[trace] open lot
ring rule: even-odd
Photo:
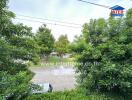
[[[75,87],[76,82],[75,75],[75,69],[72,68],[74,67],[67,67],[59,66],[61,67],[54,68],[50,68],[38,67],[34,67],[30,68],[31,71],[35,73],[35,75],[31,81],[34,83],[51,83],[51,84],[53,87],[53,91],[58,91],[62,90],[61,91],[65,90],[74,89]]]

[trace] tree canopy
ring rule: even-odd
[[[0,99],[4,99],[5,97],[8,99],[16,100],[21,98],[28,94],[31,89],[31,84],[28,82],[32,79],[33,73],[32,73],[28,70],[28,66],[27,62],[31,61],[35,63],[36,62],[38,61],[38,46],[36,42],[34,41],[33,34],[31,31],[31,28],[22,24],[14,24],[11,19],[15,17],[15,14],[9,11],[8,12],[7,6],[8,0],[0,0]]]
[[[45,56],[49,55],[53,50],[54,48],[54,42],[55,40],[52,34],[51,35],[51,30],[46,27],[46,25],[42,25],[41,28],[40,26],[36,35],[36,39],[38,44],[40,48],[40,55],[42,56],[46,55]]]
[[[65,54],[66,53],[68,53],[69,49],[69,41],[67,35],[62,35],[57,39],[59,40],[55,42],[55,51],[58,52],[59,55],[61,56]]]
[[[75,51],[79,51],[82,46],[78,43],[83,43],[83,50],[81,50],[81,52],[77,58],[77,62],[84,63],[76,66],[77,70],[77,72],[81,73],[79,77],[78,78],[78,82],[82,88],[83,87],[88,92],[88,91],[92,91],[109,92],[118,93],[126,97],[127,97],[131,96],[132,92],[132,33],[132,28],[131,24],[132,14],[132,9],[129,9],[127,13],[125,18],[113,18],[111,17],[107,20],[100,18],[102,19],[93,20],[93,19],[88,23],[84,24],[82,32],[84,36],[82,36],[85,41],[84,44],[82,40],[76,42],[79,47],[74,50]]]

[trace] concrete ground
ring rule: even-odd
[[[75,87],[76,82],[75,77],[75,69],[74,71],[73,67],[61,67],[63,66],[56,68],[50,68],[38,67],[30,68],[31,71],[35,73],[35,75],[31,81],[34,83],[50,83],[53,87],[53,91],[60,91],[74,89]]]

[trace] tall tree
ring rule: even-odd
[[[46,56],[47,58],[49,54],[53,51],[54,47],[54,42],[55,40],[52,34],[51,35],[51,30],[46,27],[46,25],[42,25],[38,30],[37,34],[36,35],[36,39],[40,48],[40,53],[41,57]]]
[[[84,26],[82,27],[84,27],[82,31],[83,32],[83,36],[84,36],[86,42],[88,43],[92,43],[93,45],[97,45],[102,42],[103,42],[102,37],[104,38],[106,36],[107,38],[106,31],[107,30],[106,27],[107,25],[105,20],[103,18],[99,18],[101,19],[95,20],[91,19],[89,25],[88,23],[84,24]]]
[[[129,9],[126,15],[126,18],[122,18],[118,19],[114,18],[110,18],[107,20],[101,19],[95,20],[91,20],[90,23],[85,24],[83,28],[83,36],[87,43],[86,48],[84,48],[77,58],[77,62],[82,63],[76,67],[78,72],[81,74],[78,78],[79,85],[86,89],[86,92],[90,91],[110,92],[116,93],[120,94],[124,96],[129,100],[131,97],[128,99],[127,97],[131,96],[132,92],[132,33],[132,28],[131,24],[132,14],[132,9]]]
[[[67,35],[61,35],[58,39],[58,41],[56,41],[55,46],[55,51],[58,52],[59,56],[61,57],[66,53],[68,53],[69,49],[69,43],[70,43],[68,39]]]
[[[38,47],[36,43],[33,38],[33,35],[30,28],[21,24],[13,24],[11,20],[15,17],[15,14],[9,11],[8,12],[7,6],[8,0],[0,0],[0,41],[0,99],[5,99],[5,97],[8,99],[12,100],[16,100],[20,99],[25,96],[29,93],[31,89],[31,85],[29,81],[32,79],[33,73],[32,73],[28,70],[28,66],[26,62],[29,61],[37,62],[38,57],[37,54],[38,49],[36,48]]]

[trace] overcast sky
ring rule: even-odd
[[[107,19],[109,17],[110,11],[110,10],[105,8],[92,5],[81,2],[80,2],[77,0],[9,0],[9,9],[15,13],[16,13],[16,16],[22,19],[28,19],[32,20],[29,18],[21,17],[17,15],[18,14],[29,16],[36,17],[53,20],[66,21],[66,22],[75,23],[83,25],[84,23],[89,21],[89,19],[94,18],[100,18],[102,17]],[[56,39],[62,34],[67,34],[68,37],[71,42],[73,40],[75,35],[77,35],[81,34],[81,27],[79,28],[73,28],[61,26],[55,25],[51,25],[47,24],[48,28],[52,29],[52,33]],[[115,5],[119,5],[125,8],[126,8],[126,10],[132,7],[132,1],[130,0],[85,0],[87,1],[96,3],[106,5],[111,7]],[[43,24],[41,23],[29,21],[20,20],[16,19],[15,22],[19,22],[29,26],[33,28],[33,32],[37,32],[35,31]],[[37,20],[40,21],[42,21],[48,23],[56,23],[52,21]]]

